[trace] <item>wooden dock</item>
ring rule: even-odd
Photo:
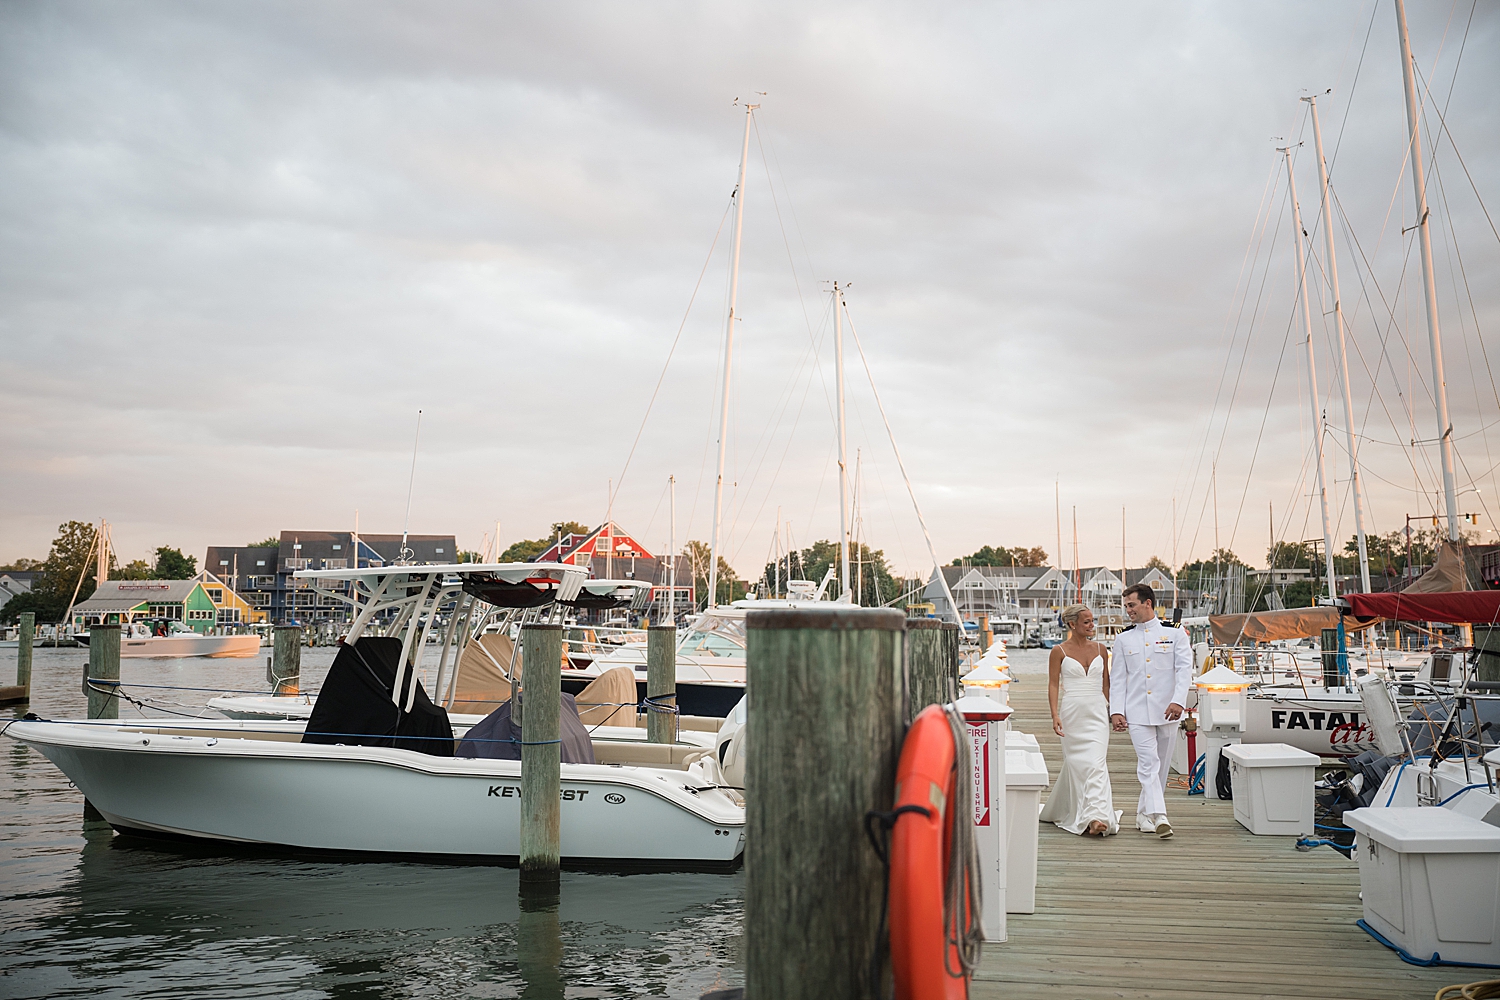
[[[1308,1000],[1322,998],[1404,999],[1432,997],[1442,986],[1494,977],[1488,970],[1451,967],[1428,969],[1406,964],[1354,925],[1362,913],[1357,866],[1326,846],[1306,853],[1295,850],[1293,837],[1254,837],[1235,822],[1231,804],[1168,788],[1168,808],[1177,836],[1167,841],[1134,831],[1132,821],[1138,792],[1133,749],[1126,735],[1112,736],[1109,759],[1115,806],[1124,811],[1119,835],[1101,840],[1076,836],[1042,823],[1035,914],[1009,916],[1007,943],[987,945],[971,993],[976,998],[1059,1000],[1113,998]],[[1045,678],[1031,674],[1012,686],[1013,726],[1037,736],[1054,782],[1061,762],[1060,743],[1051,728]]]

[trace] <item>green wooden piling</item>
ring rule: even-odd
[[[949,647],[950,626],[935,618],[918,618],[907,620],[907,701],[905,718],[908,724],[925,708],[933,704],[945,704],[957,699],[957,663],[951,659]]]
[[[672,625],[659,625],[648,628],[647,665],[647,696],[646,717],[647,741],[654,743],[672,743],[677,739],[676,714],[670,710],[676,708],[676,628]]]
[[[25,696],[29,698],[31,682],[35,628],[35,614],[31,612],[23,612],[18,617],[18,631],[17,686],[24,689]]]
[[[275,626],[273,633],[273,656],[267,674],[267,679],[275,694],[295,694],[299,692],[300,678],[300,657],[304,630],[299,626]]]
[[[897,610],[838,607],[752,611],[748,615],[747,694],[751,707],[747,722],[746,816],[745,995],[752,1000],[851,1000],[882,995],[886,971],[871,969],[878,942],[883,877],[881,864],[865,839],[863,824],[867,810],[890,810],[903,723],[903,657],[905,616]]]
[[[87,718],[92,719],[118,719],[118,700],[117,689],[114,682],[118,682],[120,675],[121,630],[119,625],[95,625],[90,629],[88,671],[85,686],[88,701]]]
[[[521,786],[520,877],[523,882],[557,882],[560,877],[560,727],[561,667],[563,630],[561,625],[541,624],[523,626],[521,638],[526,700],[530,702],[523,719],[521,758],[522,765]]]

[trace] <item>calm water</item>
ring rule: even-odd
[[[564,873],[559,898],[520,904],[516,871],[507,868],[364,862],[334,863],[267,857],[230,856],[115,836],[107,824],[85,820],[82,795],[43,756],[9,739],[0,739],[0,900],[0,997],[280,997],[697,997],[712,987],[742,983],[738,960],[744,875],[605,875]],[[229,689],[265,690],[265,657],[237,660],[124,660],[121,678],[130,694],[153,698],[152,715],[201,712],[205,700]],[[37,649],[30,710],[49,718],[83,717],[86,707],[80,688],[86,649]],[[304,687],[316,686],[331,663],[332,649],[307,649],[303,656]],[[15,649],[0,649],[0,685],[14,682]],[[131,688],[132,683],[213,688],[202,692]],[[0,710],[6,719],[24,714],[20,707]],[[121,718],[139,713],[122,705]]]

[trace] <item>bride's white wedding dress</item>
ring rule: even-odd
[[[1110,726],[1107,701],[1103,692],[1103,658],[1097,655],[1087,669],[1072,656],[1064,656],[1061,667],[1058,709],[1064,735],[1061,739],[1064,763],[1039,819],[1075,834],[1085,834],[1090,823],[1097,820],[1106,824],[1108,834],[1118,833],[1118,819],[1113,806],[1111,785],[1106,760]]]

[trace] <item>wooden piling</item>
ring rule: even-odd
[[[979,616],[979,636],[980,652],[982,653],[988,650],[993,642],[993,633],[988,614]]]
[[[647,694],[646,717],[647,741],[654,743],[673,743],[677,737],[676,697],[676,628],[672,624],[648,627],[647,664]]]
[[[963,631],[960,625],[950,622],[943,622],[943,642],[947,668],[954,680],[955,690],[961,671],[961,646]]]
[[[753,1000],[831,1000],[882,995],[886,972],[876,966],[883,877],[881,864],[863,835],[866,811],[889,811],[903,726],[903,657],[905,617],[899,610],[836,607],[753,611],[748,614],[747,695],[753,708],[748,714],[746,796],[745,996]]]
[[[294,695],[299,692],[300,678],[300,656],[302,645],[302,628],[298,626],[275,626],[273,633],[273,655],[266,679],[271,685],[275,695]]]
[[[525,698],[529,703],[523,719],[521,758],[522,765],[521,786],[520,875],[522,882],[557,882],[560,877],[560,721],[562,626],[553,624],[525,625],[521,633]]]
[[[120,678],[120,663],[121,637],[119,625],[95,625],[90,629],[89,648],[89,658],[84,686],[88,701],[87,718],[92,719],[118,719],[118,696],[115,684]]]
[[[932,704],[945,704],[956,700],[958,694],[956,662],[951,662],[947,630],[943,622],[935,618],[917,618],[906,621],[907,665],[907,701],[904,720],[909,725],[921,711]]]
[[[35,612],[23,612],[18,617],[18,647],[17,670],[17,686],[24,688],[26,695],[29,699],[33,659],[33,650],[35,631]]]
[[[0,686],[0,705],[6,705],[22,703],[29,701],[30,680],[32,661],[32,649],[34,630],[34,613],[26,612],[18,615],[18,631],[17,680],[15,686]]]

